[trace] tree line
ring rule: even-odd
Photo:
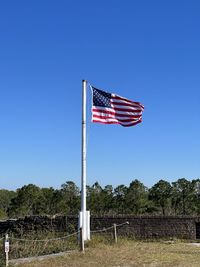
[[[97,181],[91,186],[87,186],[87,209],[90,210],[91,214],[99,216],[108,215],[130,214],[133,215],[200,215],[200,179],[197,179],[190,181],[184,178],[181,178],[174,182],[170,183],[164,180],[160,180],[150,188],[147,188],[143,183],[136,179],[131,182],[128,187],[122,184],[114,188],[112,185],[107,185],[103,188]],[[3,189],[0,190],[0,218],[16,218],[31,215],[77,215],[80,210],[80,188],[72,181],[68,181],[61,185],[60,189],[48,188],[41,188],[33,184],[25,185],[15,191],[11,191]]]

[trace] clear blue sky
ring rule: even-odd
[[[90,98],[88,102],[88,167],[87,184],[92,185],[97,179],[103,187],[108,184],[115,186],[121,184],[128,185],[134,179],[138,179],[150,187],[160,179],[165,179],[171,182],[183,177],[190,179],[200,178],[200,104],[200,1],[126,0],[93,1],[61,0],[8,0],[0,2],[0,188],[15,189],[29,183],[33,183],[39,186],[59,188],[61,184],[68,180],[72,180],[80,186],[81,140],[81,80],[86,79],[96,87],[143,103],[145,107],[143,123],[134,127],[124,128],[118,125],[90,124]]]

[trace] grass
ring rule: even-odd
[[[110,241],[106,242],[101,238],[96,238],[87,244],[87,247],[85,253],[78,252],[68,253],[61,257],[57,257],[52,259],[32,262],[17,265],[21,267],[189,267],[187,266],[194,267],[200,266],[200,248],[189,243],[177,241],[173,242],[169,242],[159,241],[149,242],[120,239],[117,245]]]

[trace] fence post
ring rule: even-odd
[[[4,266],[8,267],[9,257],[8,258],[9,248],[9,241],[8,234],[6,234],[4,240],[4,244],[5,258],[5,263],[6,265]]]
[[[84,243],[83,230],[81,226],[80,231],[80,249],[83,253],[85,249],[84,248]]]
[[[117,228],[116,224],[113,224],[114,234],[115,243],[117,243]]]

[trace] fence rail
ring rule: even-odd
[[[66,236],[56,238],[46,239],[22,239],[11,237],[10,240],[22,241],[27,242],[40,242],[55,241],[65,239],[69,237],[77,235],[80,231],[77,231],[77,232],[70,234]]]

